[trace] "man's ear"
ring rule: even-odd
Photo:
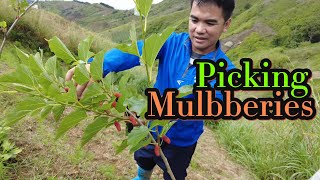
[[[225,22],[223,32],[227,32],[228,29],[231,24],[231,18],[230,18]]]

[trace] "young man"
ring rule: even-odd
[[[178,88],[185,85],[190,85],[194,84],[196,75],[196,69],[193,63],[194,59],[211,59],[215,61],[222,58],[226,60],[228,64],[227,71],[235,67],[222,51],[219,39],[222,33],[226,32],[231,22],[230,18],[235,6],[234,0],[191,0],[191,8],[189,20],[189,33],[184,33],[178,34],[174,33],[170,36],[161,49],[157,57],[159,60],[158,74],[154,87],[158,89],[162,94],[166,88]],[[188,167],[200,136],[203,133],[204,121],[184,121],[178,120],[171,128],[166,135],[171,139],[171,143],[162,145],[162,149],[169,162],[171,168],[176,179],[185,179]],[[154,145],[150,145],[135,152],[134,157],[138,165],[138,175],[134,180],[145,180],[150,178],[154,166],[157,165],[164,171],[164,179],[171,179],[167,171],[164,163],[160,157],[154,156]],[[104,76],[110,72],[116,72],[128,69],[133,67],[139,65],[139,60],[136,56],[121,52],[120,50],[113,49],[105,54],[104,69]],[[86,86],[77,87],[79,97],[86,87]],[[73,73],[71,69],[66,76],[66,80],[70,80]],[[141,40],[138,44],[139,50],[143,49]],[[222,98],[221,93],[217,93],[215,97]],[[209,82],[213,86],[216,80]]]

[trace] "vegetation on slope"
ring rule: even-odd
[[[248,34],[238,46],[228,52],[228,56],[238,65],[239,58],[248,57],[254,59],[256,68],[259,61],[264,58],[270,58],[273,63],[273,67],[290,69],[299,68],[309,68],[313,71],[319,71],[320,51],[319,35],[320,31],[319,13],[320,5],[319,0],[246,0],[237,0],[237,6],[235,10],[232,25],[223,38],[232,38],[248,29]],[[228,121],[219,123],[214,130],[218,140],[232,155],[238,161],[243,165],[249,168],[258,179],[307,179],[319,169],[320,146],[319,142],[319,114],[313,121],[267,121],[263,122],[257,121],[253,122],[244,120],[233,122]],[[28,46],[33,50],[45,43],[44,38],[49,38],[55,35],[59,35],[67,45],[73,49],[77,48],[74,44],[91,33],[55,15],[41,11],[33,11],[11,36],[15,45]],[[149,25],[152,32],[159,32],[168,25],[183,21],[178,31],[183,31],[187,29],[189,3],[173,0],[164,0],[163,2],[153,6],[152,16]],[[128,42],[128,30],[130,25],[126,24],[119,26],[121,22],[127,22],[126,17],[122,18],[120,13],[114,13],[114,27],[103,32],[100,38],[96,38],[95,42],[111,38],[116,42]],[[260,31],[251,30],[257,24],[261,24],[272,29],[275,33],[268,37]],[[319,80],[312,80],[313,93],[318,102],[320,84]],[[8,19],[13,15],[7,15],[3,9],[3,1],[0,1],[0,16]],[[106,40],[111,45],[103,44],[96,44],[96,48],[112,47],[110,41]],[[91,21],[89,17],[83,23],[94,21],[93,15]],[[242,93],[240,97],[245,98],[248,94]],[[9,56],[8,52],[4,52],[4,57]],[[176,10],[171,14],[171,8]],[[27,44],[33,41],[37,44]],[[7,99],[4,95],[1,99]],[[14,102],[8,100],[8,104]],[[101,16],[98,11],[96,15]],[[102,17],[100,22],[104,21]]]
[[[33,9],[27,14],[22,19],[9,37],[9,40],[13,41],[17,41],[17,43],[24,43],[29,44],[29,48],[35,50],[39,48],[46,48],[47,44],[45,40],[57,36],[72,50],[76,52],[79,41],[84,39],[90,35],[94,36],[95,41],[94,42],[93,49],[97,51],[97,50],[108,49],[113,47],[114,43],[107,38],[109,37],[102,37],[95,33],[93,33],[78,26],[76,23],[66,20],[60,16],[46,11]],[[3,0],[5,1],[0,1],[0,18],[6,21],[10,25],[13,21],[15,14],[13,10],[9,6],[8,0]]]

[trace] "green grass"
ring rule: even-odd
[[[13,70],[14,70],[16,64],[19,63],[19,60],[16,54],[15,47],[13,43],[9,42],[8,41],[1,56],[0,61],[2,62],[0,65],[0,74],[7,73]],[[0,108],[0,117],[11,107],[14,105],[18,97],[14,92],[8,92],[8,90],[2,86],[0,84],[0,103],[2,104]]]
[[[308,179],[319,169],[320,153],[320,138],[318,135],[320,128],[319,117],[318,117],[312,121],[288,121],[257,121],[253,122],[245,120],[221,122],[215,130],[219,140],[234,158],[236,160],[247,167],[256,175],[258,179]]]
[[[319,169],[320,156],[319,129],[320,131],[319,115],[313,121],[259,121],[251,122],[246,120],[222,122],[214,126],[217,138],[237,161],[249,168],[258,179],[306,179],[311,177],[313,173]],[[299,68],[309,68],[313,71],[320,71],[320,43],[312,43],[305,41],[304,37],[292,29],[304,27],[304,22],[309,22],[318,16],[319,2],[314,0],[306,0],[299,4],[295,1],[287,0],[272,1],[268,4],[263,4],[264,1],[243,1],[239,0],[232,26],[224,37],[230,36],[251,28],[257,22],[262,22],[272,27],[278,35],[270,38],[254,32],[244,40],[240,46],[228,52],[228,56],[237,64],[240,58],[249,57],[253,59],[256,67],[261,59],[270,58],[273,63],[273,67],[290,69]],[[30,144],[35,147],[40,147],[50,149],[44,153],[30,153],[26,159],[20,159],[19,164],[13,164],[12,172],[21,178],[26,176],[18,173],[25,168],[30,168],[28,176],[37,179],[42,179],[46,178],[59,179],[62,175],[57,172],[51,172],[56,161],[66,168],[61,172],[67,174],[67,167],[82,168],[87,172],[92,172],[92,165],[98,169],[98,177],[111,178],[118,175],[119,170],[110,162],[96,167],[92,162],[95,158],[92,154],[82,150],[74,149],[77,145],[69,144],[63,144],[67,139],[57,142],[53,142],[53,134],[46,129],[55,125],[40,125],[36,130],[37,137],[32,137],[29,143],[27,139],[19,139],[29,133],[21,130],[28,129],[29,125],[33,127],[31,121],[26,123],[21,123],[17,130],[12,136],[15,141]],[[0,71],[7,72],[15,68],[14,64],[18,62],[13,45],[17,45],[27,51],[35,51],[40,44],[27,44],[27,37],[17,31],[33,32],[27,36],[35,36],[42,46],[45,42],[44,38],[48,39],[54,35],[58,35],[72,50],[76,51],[78,42],[89,34],[94,34],[96,38],[94,49],[98,50],[111,47],[115,45],[108,39],[118,42],[128,42],[128,30],[130,26],[126,24],[110,30],[103,35],[99,35],[86,31],[75,24],[67,21],[58,16],[42,11],[34,11],[25,17],[11,38],[17,41],[8,43],[1,59]],[[187,18],[186,11],[182,9],[172,14],[166,11],[168,4],[154,10],[155,17],[150,18],[150,32],[160,31],[168,25],[174,23],[173,19]],[[123,73],[131,73],[134,80],[130,81],[127,87],[141,85],[139,92],[143,94],[146,84],[146,79],[142,78],[143,67],[139,67]],[[2,105],[0,112],[4,112],[17,101],[18,96],[6,93],[0,93],[0,101]],[[313,93],[319,102],[320,79],[311,81],[314,90]],[[3,8],[5,4],[1,0],[0,5],[0,16],[9,20],[12,16],[12,12],[7,13]],[[122,14],[115,12],[113,17],[117,18],[111,23],[126,22],[120,19]],[[82,20],[84,24],[93,21],[92,16]],[[192,160],[191,165],[195,169],[199,168],[199,164]],[[95,22],[96,27],[105,20],[102,18]],[[79,178],[75,176],[65,174],[65,178]],[[187,21],[184,21],[184,27],[179,28],[185,30]],[[134,170],[127,168],[132,175]],[[89,174],[81,174],[80,177],[84,177]],[[159,15],[157,11],[166,13]],[[182,8],[179,5],[173,8]],[[88,13],[93,9],[87,9]]]
[[[263,7],[262,6],[260,2],[262,1],[258,1],[249,8],[242,13],[236,16],[232,19],[232,22],[230,27],[227,32],[223,34],[222,38],[226,38],[230,36],[241,32],[245,30],[249,29],[257,22],[259,15],[259,14],[262,10]]]

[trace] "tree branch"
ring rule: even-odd
[[[37,0],[35,1],[27,7],[25,11],[18,16],[10,27],[8,31],[4,34],[4,37],[2,43],[0,47],[0,58],[7,38],[9,34],[16,25],[21,18],[31,9],[31,7],[35,5],[39,0]]]
[[[167,169],[167,171],[170,176],[172,180],[176,180],[176,178],[174,176],[168,161],[163,152],[161,148],[160,149],[160,155],[164,162]],[[144,126],[143,121],[138,118],[137,118],[135,114],[128,109],[126,109],[126,112],[130,115],[134,117],[136,119],[140,126]],[[156,140],[155,140],[149,130],[149,135],[151,136],[152,142],[152,143],[157,144],[158,144]]]

